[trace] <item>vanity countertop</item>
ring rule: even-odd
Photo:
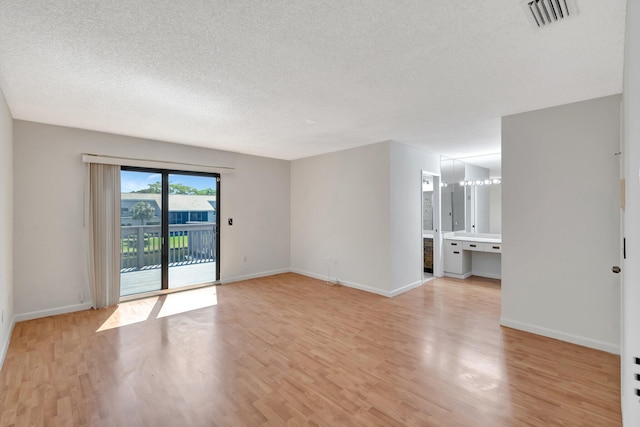
[[[472,233],[454,232],[452,233],[448,233],[444,235],[444,240],[452,240],[465,241],[485,243],[501,243],[501,234],[484,234],[480,233],[476,234]]]

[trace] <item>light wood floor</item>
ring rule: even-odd
[[[391,299],[292,274],[286,274],[122,304],[116,309],[91,310],[16,324],[5,363],[0,376],[0,425],[213,426],[291,425],[424,426],[601,426],[620,425],[619,360],[617,356],[498,326],[500,299],[499,281],[485,279],[435,279],[418,288]]]

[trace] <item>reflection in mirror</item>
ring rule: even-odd
[[[501,154],[492,154],[490,155],[469,157],[458,159],[442,157],[441,162],[442,184],[442,217],[443,231],[463,231],[471,233],[484,233],[501,234]]]
[[[423,232],[433,232],[434,227],[433,226],[433,192],[434,188],[433,183],[433,176],[423,173],[422,182],[423,206]]]
[[[464,181],[464,163],[459,160],[442,157],[441,162],[441,174],[442,178],[441,191],[441,214],[442,228],[443,232],[460,231],[465,231],[465,207],[464,200],[465,192],[459,183]]]

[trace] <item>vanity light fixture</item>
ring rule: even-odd
[[[462,186],[478,186],[496,184],[500,184],[502,179],[498,178],[494,178],[492,179],[479,180],[461,181],[460,184]]]

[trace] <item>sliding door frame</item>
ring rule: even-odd
[[[216,209],[215,235],[216,243],[215,264],[216,272],[214,284],[220,281],[220,194],[221,181],[219,173],[189,171],[157,168],[137,167],[121,166],[121,170],[128,171],[153,173],[160,174],[162,187],[161,194],[161,275],[161,291],[169,291],[169,252],[170,248],[169,221],[169,175],[173,174],[199,176],[205,177],[214,178],[216,182]]]

